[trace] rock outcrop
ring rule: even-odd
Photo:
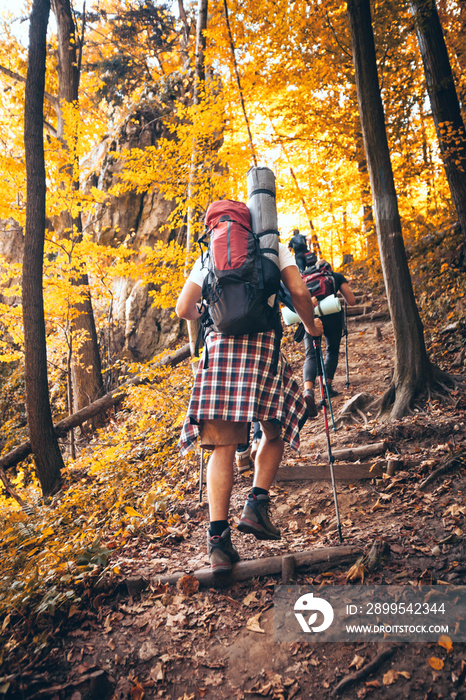
[[[173,208],[173,203],[163,198],[158,189],[154,187],[143,193],[126,193],[117,197],[111,196],[106,204],[99,207],[94,215],[83,222],[86,231],[90,231],[94,240],[103,245],[116,246],[125,241],[131,249],[138,251],[145,246],[153,247],[156,242],[161,240],[166,244],[183,233],[178,230],[166,230],[166,223]],[[139,280],[120,279],[115,290],[115,301],[112,320],[114,325],[112,354],[123,354],[130,359],[143,361],[149,359],[176,339],[180,333],[180,321],[174,318],[171,310],[161,310],[152,306],[149,294],[150,289]],[[86,160],[94,160],[94,173],[86,182],[85,189],[89,190],[93,186],[107,193],[117,181],[122,169],[122,161],[111,154],[132,148],[144,148],[154,145],[161,136],[166,137],[159,114],[155,108],[142,107],[125,121],[117,137],[103,142]]]

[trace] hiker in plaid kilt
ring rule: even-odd
[[[280,353],[277,364],[275,330],[262,333],[232,336],[212,332],[207,336],[206,343],[199,365],[179,444],[182,455],[189,452],[199,435],[202,447],[213,450],[207,469],[207,488],[210,516],[207,543],[213,573],[228,573],[239,556],[231,541],[231,533],[228,522],[229,503],[233,485],[235,452],[238,445],[248,442],[248,421],[260,421],[263,435],[256,457],[253,488],[246,501],[238,528],[242,532],[250,533],[260,540],[280,540],[280,531],[272,522],[269,515],[270,499],[268,492],[277,472],[283,454],[284,440],[294,449],[299,449],[299,431],[307,417],[305,405],[298,385],[285,358]],[[279,263],[281,278],[290,293],[294,307],[310,335],[318,336],[322,334],[322,323],[314,317],[311,296],[301,277],[291,252],[283,245],[279,243]],[[206,269],[198,258],[180,294],[176,308],[177,315],[188,320],[198,319],[201,314],[198,308]],[[206,347],[209,360],[206,364]]]

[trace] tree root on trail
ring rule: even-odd
[[[377,417],[389,422],[394,420],[398,420],[413,413],[414,406],[419,407],[435,398],[441,402],[454,403],[453,399],[449,396],[450,390],[459,385],[458,378],[441,370],[431,363],[428,374],[418,377],[416,381],[406,381],[397,388],[393,380],[383,396],[372,404],[371,408],[377,412]]]
[[[358,671],[352,674],[347,676],[340,681],[333,691],[333,696],[336,696],[345,690],[350,686],[364,679],[375,671],[384,663],[392,657],[401,646],[398,644],[392,644],[381,652],[370,662]]]
[[[347,401],[340,410],[335,420],[336,425],[345,425],[357,422],[357,416],[363,420],[364,424],[367,424],[368,420],[364,411],[370,407],[374,402],[374,396],[368,393],[360,392]]]

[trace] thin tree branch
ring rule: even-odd
[[[6,75],[17,82],[25,84],[27,79],[17,73],[10,70],[4,66],[0,65],[0,72]],[[45,91],[43,96],[50,102],[52,106],[56,109],[58,108],[58,99],[49,93]]]
[[[228,33],[236,79],[239,91],[241,105],[247,129],[254,166],[257,167],[257,160],[256,156],[249,122],[246,110],[242,87],[235,55],[235,48],[231,31],[227,4],[227,0],[223,0],[225,17]]]

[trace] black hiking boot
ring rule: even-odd
[[[340,392],[336,390],[332,387],[331,383],[327,383],[328,395],[331,397],[335,397],[340,395]]]
[[[314,389],[306,389],[303,395],[305,402],[309,418],[313,418],[317,416],[317,409],[315,401],[314,393]]]
[[[211,536],[209,529],[207,532],[207,547],[211,565],[212,573],[217,574],[223,574],[230,573],[232,569],[232,564],[236,562],[240,559],[238,552],[233,546],[231,540],[231,532],[229,527],[223,531],[221,535],[217,535]]]
[[[261,494],[257,496],[250,494],[247,498],[238,527],[239,531],[252,534],[259,540],[276,540],[281,539],[280,530],[274,526],[269,517],[270,499],[268,495]]]

